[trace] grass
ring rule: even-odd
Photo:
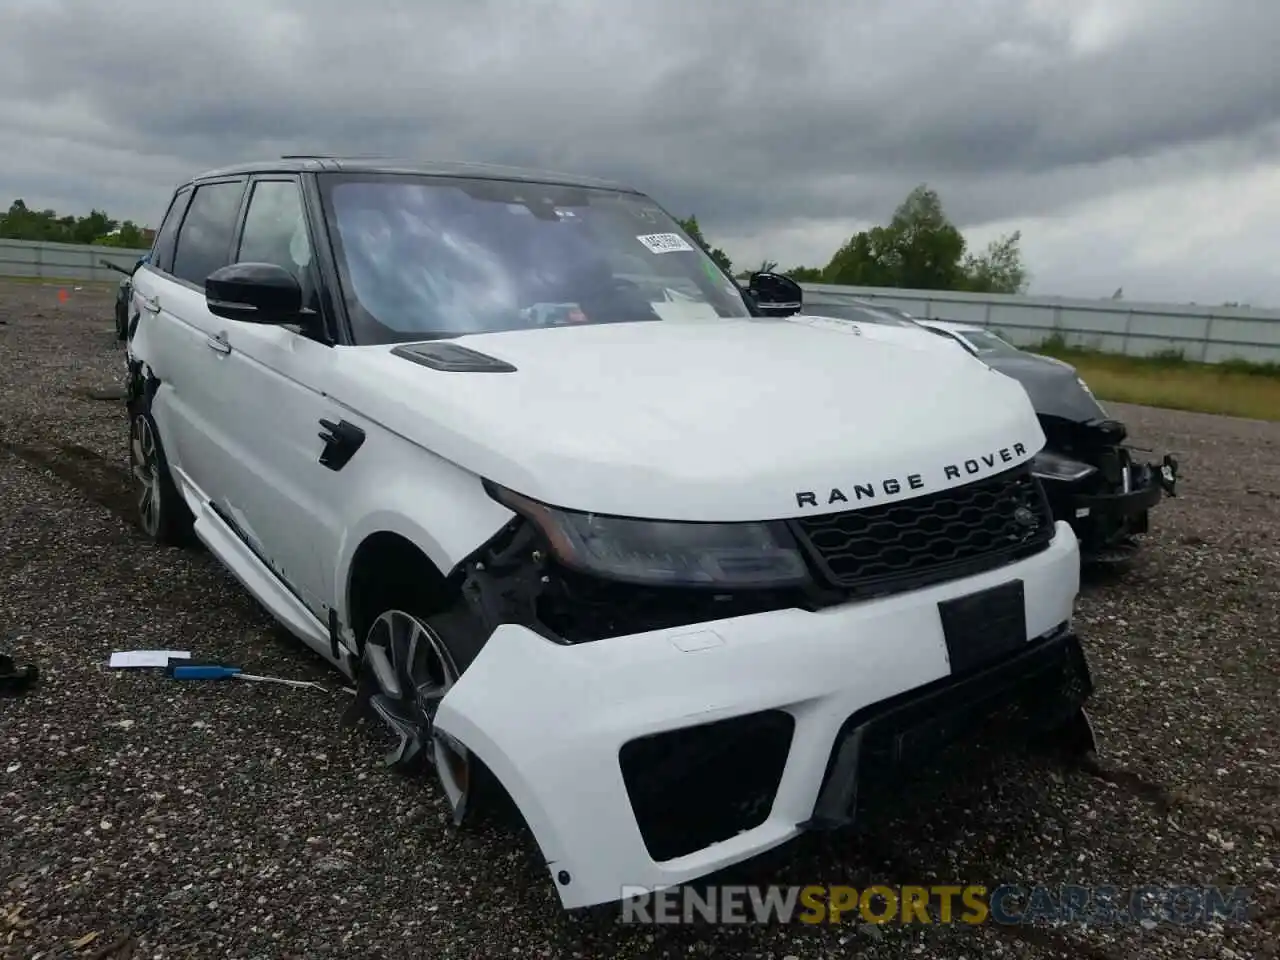
[[[1147,358],[1110,354],[1067,346],[1058,336],[1028,349],[1070,362],[1096,395],[1103,400],[1196,412],[1280,421],[1280,363],[1255,363],[1239,359],[1210,364],[1188,360],[1179,352],[1165,352]]]

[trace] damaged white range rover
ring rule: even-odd
[[[1042,732],[1074,748],[1089,748],[1089,672],[1070,623],[1080,575],[1076,540],[1066,523],[1055,524],[1029,462],[1045,440],[1023,387],[962,352],[918,351],[798,317],[800,289],[786,278],[759,273],[745,292],[648,197],[616,184],[488,167],[291,157],[202,175],[176,190],[148,261],[134,274],[128,350],[132,458],[144,530],[165,544],[197,536],[277,619],[357,683],[356,707],[393,732],[392,766],[431,768],[460,822],[488,787],[512,800],[533,832],[565,908],[617,901],[626,888],[676,885],[853,816],[859,787],[964,736]]]

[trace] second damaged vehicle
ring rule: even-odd
[[[117,341],[127,340],[130,320],[129,312],[132,301],[132,276],[147,259],[147,254],[137,259],[132,269],[127,269],[112,261],[104,258],[99,261],[101,265],[123,275],[118,283],[113,308],[114,331]]]
[[[402,770],[426,764],[459,823],[492,792],[509,796],[531,829],[565,908],[617,901],[630,886],[659,889],[693,879],[854,815],[859,781],[890,778],[896,765],[929,758],[967,730],[1041,734],[1087,750],[1089,670],[1070,624],[1080,578],[1076,537],[1054,519],[1030,464],[1045,438],[1022,388],[961,352],[923,352],[796,319],[801,290],[787,278],[758,274],[745,292],[651,199],[621,185],[492,167],[295,158],[218,170],[180,186],[132,290],[141,315],[128,340],[130,444],[143,528],[162,543],[198,537],[285,626],[357,684],[356,709],[384,724],[395,740],[387,762]]]
[[[1022,350],[981,325],[921,319],[918,324],[955,341],[996,370],[1020,382],[1029,395],[1048,442],[1034,460],[1034,468],[1043,483],[1055,516],[1069,522],[1077,536],[1083,561],[1094,564],[1116,564],[1132,559],[1140,547],[1139,537],[1150,531],[1150,512],[1165,495],[1176,496],[1178,461],[1166,453],[1159,462],[1146,462],[1134,456],[1135,450],[1126,444],[1126,425],[1108,414],[1072,365],[1058,359]]]

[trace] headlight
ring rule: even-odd
[[[1044,479],[1058,480],[1072,482],[1081,480],[1095,472],[1095,467],[1043,449],[1031,461],[1033,474]]]
[[[570,511],[551,507],[495,485],[490,490],[497,500],[536,524],[546,537],[557,559],[567,567],[615,580],[637,583],[734,588],[793,586],[808,581],[808,569],[785,524],[769,522],[715,523],[641,520]]]

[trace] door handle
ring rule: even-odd
[[[207,336],[206,343],[208,347],[221,354],[229,354],[232,348],[225,338],[225,334],[220,334],[216,336]]]
[[[160,302],[158,296],[154,297],[146,297],[144,296],[139,298],[143,309],[150,313],[156,314],[160,312]]]

